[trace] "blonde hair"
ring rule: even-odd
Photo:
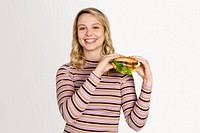
[[[72,45],[72,49],[70,55],[70,61],[71,65],[75,67],[77,69],[82,69],[81,67],[85,62],[86,59],[84,57],[83,49],[78,40],[78,36],[77,23],[79,18],[82,14],[87,13],[91,14],[103,25],[104,29],[104,33],[105,39],[102,46],[102,54],[104,55],[111,54],[115,52],[112,42],[110,30],[110,27],[109,22],[106,16],[102,12],[95,8],[85,8],[78,12],[77,16],[75,18],[73,26],[73,34]]]

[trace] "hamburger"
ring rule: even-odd
[[[139,66],[139,62],[134,58],[130,57],[126,57],[122,56],[124,57],[120,57],[113,59],[111,63],[116,71],[121,73],[124,74],[131,75],[133,71],[137,69]]]

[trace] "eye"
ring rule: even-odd
[[[79,30],[85,30],[85,27],[79,27]]]
[[[95,26],[92,28],[96,29],[100,29],[100,27],[99,26]]]

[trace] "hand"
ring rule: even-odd
[[[101,77],[102,74],[113,68],[114,67],[110,64],[110,60],[111,61],[115,58],[117,58],[123,55],[117,54],[110,54],[108,55],[103,55],[100,60],[99,63],[96,68],[93,72],[96,76]]]
[[[140,66],[136,69],[136,71],[138,74],[138,75],[142,77],[144,85],[151,86],[152,86],[153,79],[152,74],[148,60],[147,60],[140,56],[130,56],[132,57],[136,59],[136,60],[140,62]]]

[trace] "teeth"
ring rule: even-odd
[[[84,41],[88,42],[94,42],[96,40],[92,39],[88,39]]]

